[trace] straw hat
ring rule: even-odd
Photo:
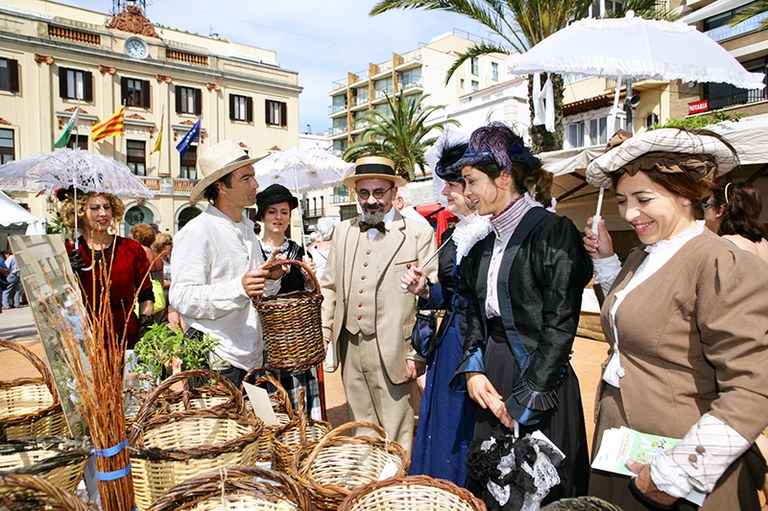
[[[192,189],[190,199],[193,201],[199,201],[202,197],[204,190],[211,184],[230,173],[240,168],[254,163],[262,159],[264,156],[252,158],[235,142],[230,140],[226,140],[214,145],[207,151],[201,155],[198,161],[198,171],[200,179]]]
[[[717,136],[703,132],[697,133],[674,128],[661,128],[648,131],[628,137],[624,136],[616,137],[619,144],[606,152],[592,161],[586,171],[587,181],[594,186],[608,188],[612,187],[611,174],[627,171],[632,175],[643,167],[652,167],[662,172],[671,173],[693,172],[700,177],[712,179],[731,171],[739,162],[733,150]],[[676,157],[671,160],[664,155]]]
[[[390,159],[378,156],[369,156],[360,158],[355,161],[355,168],[354,173],[343,180],[343,184],[350,188],[354,188],[356,182],[362,179],[382,179],[390,181],[396,186],[404,186],[408,182],[403,178],[395,173],[394,166],[394,162]]]

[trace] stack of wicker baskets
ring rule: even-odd
[[[307,492],[292,478],[286,474],[257,467],[247,467],[242,466],[222,469],[192,478],[174,487],[159,499],[150,507],[149,511],[218,511],[225,509],[232,511],[309,511],[313,509]]]
[[[7,439],[22,439],[64,435],[69,433],[53,378],[48,368],[40,358],[19,343],[0,340],[0,348],[6,348],[14,351],[25,357],[42,376],[38,378],[22,378],[10,381],[0,381],[0,429],[4,430]]]
[[[306,291],[298,291],[271,298],[253,297],[253,305],[258,311],[266,346],[268,364],[273,367],[296,372],[318,366],[325,359],[325,349],[322,333],[321,306],[323,298],[318,280],[306,264],[297,260],[278,260],[267,265],[266,268],[287,264],[299,266],[311,277],[314,284],[314,292]]]
[[[95,503],[85,503],[76,496],[52,484],[44,478],[32,475],[9,474],[0,476],[0,495],[5,496],[0,498],[0,502],[11,511],[22,510],[71,511],[99,511]]]
[[[269,385],[275,390],[268,395],[278,423],[277,425],[264,425],[260,439],[258,456],[260,462],[272,462],[275,436],[282,426],[292,421],[295,415],[288,394],[279,381],[272,369],[265,367],[257,367],[249,371],[244,378],[240,388],[244,392],[244,384],[255,378],[254,386]],[[249,399],[245,404],[246,415],[253,416],[253,410]]]
[[[298,388],[298,395],[299,410],[292,420],[278,429],[275,434],[272,451],[272,466],[277,470],[284,472],[290,470],[293,464],[293,459],[297,451],[303,447],[314,445],[331,430],[331,425],[327,422],[319,420],[310,420],[305,411],[305,396],[303,388]]]
[[[263,425],[259,419],[245,416],[220,409],[194,409],[162,415],[153,415],[152,410],[165,391],[182,380],[193,376],[217,379],[231,394],[230,398],[236,409],[243,410],[242,395],[236,387],[217,374],[205,371],[186,371],[173,376],[161,384],[149,397],[138,414],[129,436],[131,461],[136,505],[140,511],[144,511],[157,499],[172,487],[190,478],[214,469],[240,465],[254,465],[258,460],[258,444]]]
[[[365,422],[349,422],[334,429],[314,445],[305,445],[295,455],[291,472],[305,488],[309,489],[314,506],[321,511],[336,511],[344,499],[355,489],[366,484],[390,477],[406,475],[410,461],[408,454],[398,443],[389,441],[383,429],[377,425]],[[360,435],[351,437],[342,435],[345,431],[362,428],[373,430],[378,437]]]
[[[372,483],[359,487],[346,498],[337,511],[486,511],[486,507],[483,502],[475,497],[466,489],[460,488],[450,481],[423,476],[408,476],[391,478],[380,482]]]
[[[85,445],[60,437],[50,437],[41,439],[13,440],[5,444],[0,445],[0,476],[13,475],[28,475],[39,476],[49,483],[61,488],[65,492],[74,493],[81,479],[90,454],[88,449]],[[5,498],[10,498],[16,491],[13,486],[0,487],[0,503]]]

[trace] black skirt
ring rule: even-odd
[[[547,412],[535,426],[520,426],[520,436],[538,430],[545,434],[565,454],[564,467],[561,476],[561,483],[553,487],[541,505],[563,498],[587,495],[589,475],[589,458],[585,424],[578,378],[569,363],[563,382],[558,392],[559,404],[553,409]],[[484,353],[485,374],[504,400],[508,399],[515,385],[520,380],[520,370],[507,340],[500,318],[494,318],[488,321],[490,334]],[[488,439],[499,421],[490,410],[477,407],[474,439]],[[470,481],[469,489],[479,496],[482,489],[475,481]]]

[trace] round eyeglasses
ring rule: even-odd
[[[357,195],[363,200],[368,200],[371,195],[378,200],[383,198],[384,194],[390,191],[395,186],[393,185],[386,189],[379,188],[372,191],[366,189],[362,189],[356,190]]]

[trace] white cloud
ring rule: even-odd
[[[236,42],[276,51],[278,62],[282,67],[298,72],[300,84],[304,89],[300,97],[300,130],[304,131],[309,123],[314,133],[331,126],[328,117],[329,93],[333,88],[333,81],[346,79],[347,73],[367,70],[369,62],[378,63],[389,60],[393,52],[402,53],[412,50],[436,36],[455,28],[482,36],[489,37],[481,26],[458,15],[443,12],[397,11],[373,17],[367,15],[375,2],[363,0],[335,0],[328,2],[313,0],[148,0],[147,16],[154,22],[172,28],[205,35],[215,32],[221,37]],[[106,0],[68,0],[68,4],[106,13],[110,7]]]

